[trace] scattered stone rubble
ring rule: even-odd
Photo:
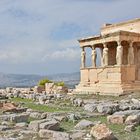
[[[106,116],[108,124],[114,124],[125,125],[124,132],[130,132],[135,131],[140,124],[140,99],[130,98],[125,100],[117,101],[119,102],[113,101],[108,101],[92,99],[87,101],[80,98],[77,98],[73,96],[65,94],[59,94],[35,93],[33,89],[29,88],[24,89],[24,88],[18,89],[20,88],[7,88],[5,89],[1,89],[0,92],[0,139],[15,139],[13,140],[22,139],[30,139],[38,140],[42,139],[59,140],[92,140],[93,138],[97,140],[117,140],[116,136],[112,132],[107,125],[99,121],[98,122],[94,121],[89,121],[88,118],[93,117],[102,116]],[[33,109],[23,107],[22,104],[16,104],[12,103],[9,99],[14,98],[18,98],[16,97],[26,99],[31,99],[35,104],[48,105],[55,103],[55,101],[60,100],[63,106],[65,106],[64,101],[69,100],[72,106],[77,107],[82,109],[84,116],[79,112],[51,112],[53,113],[48,112],[44,112],[32,110]],[[69,132],[63,132],[61,129],[61,121],[70,121],[75,124],[74,128]],[[29,122],[29,117],[34,119]]]
[[[34,91],[34,92],[39,93],[41,93],[46,92],[50,94],[61,93],[67,93],[68,92],[68,88],[65,86],[59,86],[52,82],[53,83],[46,83],[45,86],[35,86]]]

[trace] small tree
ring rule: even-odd
[[[45,86],[46,83],[52,83],[52,81],[50,81],[50,80],[46,78],[47,79],[43,79],[39,81],[38,85],[41,86]]]

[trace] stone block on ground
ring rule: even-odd
[[[86,132],[83,132],[83,130],[81,131],[75,132],[71,134],[71,136],[72,140],[80,140],[86,136]]]
[[[33,118],[37,119],[41,119],[41,116],[42,114],[38,112],[32,112],[31,114],[30,112],[30,117]]]
[[[8,121],[16,123],[25,122],[27,122],[29,117],[29,114],[25,113],[21,113],[23,114],[14,114],[4,115],[0,115],[0,121]]]
[[[87,104],[84,106],[84,110],[89,112],[93,112],[97,111],[97,105],[95,104]]]
[[[84,103],[82,99],[80,98],[76,98],[78,99],[73,100],[73,104],[76,106],[80,106],[79,107],[83,105]]]
[[[34,92],[37,93],[43,93],[41,92],[45,91],[45,87],[43,86],[35,86],[34,88]]]
[[[73,121],[81,119],[79,118],[81,117],[77,114],[74,114],[72,113],[67,116],[67,117],[69,121]]]
[[[63,121],[67,120],[67,117],[65,116],[55,116],[54,119],[60,122]]]
[[[53,88],[55,85],[55,83],[46,83],[45,86],[45,91],[48,93],[52,93]]]
[[[25,122],[21,122],[23,123],[16,123],[15,126],[18,127],[27,127],[29,125]]]
[[[97,106],[97,110],[99,113],[110,114],[110,115],[119,110],[119,105],[118,104],[114,104],[110,103],[111,104],[107,103],[101,103]]]
[[[127,125],[124,130],[127,132],[131,132],[136,130],[135,125]]]
[[[42,128],[39,132],[39,136],[42,138],[44,138],[50,140],[70,140],[70,135],[68,133],[56,131],[49,130],[43,129]]]
[[[140,115],[131,115],[127,117],[125,121],[125,124],[130,125],[134,124],[135,125],[139,125],[140,123]]]
[[[140,110],[127,110],[125,111],[119,111],[114,113],[113,115],[123,115],[127,116],[132,115],[140,114]]]
[[[125,116],[123,115],[111,115],[107,116],[107,122],[114,124],[123,124],[125,120]]]
[[[0,132],[3,131],[7,131],[5,130],[11,129],[11,127],[4,125],[0,125]]]
[[[39,127],[41,128],[39,129],[43,129],[54,130],[59,130],[60,129],[59,126],[60,125],[58,121],[54,120],[50,120],[52,121],[48,121],[41,123]]]
[[[140,104],[140,100],[133,98],[131,100],[132,103],[136,104]]]
[[[35,131],[36,132],[40,130],[40,124],[47,121],[45,120],[47,119],[41,119],[43,120],[39,120],[31,121],[29,125],[29,129]]]
[[[29,117],[29,114],[25,113],[21,114],[12,114],[10,117],[10,121],[13,122],[18,123],[23,122],[27,122]]]
[[[85,120],[81,120],[80,122],[76,124],[74,128],[77,129],[84,129],[94,126],[94,123],[91,121]]]
[[[107,124],[98,124],[94,126],[93,126],[90,133],[96,140],[117,140],[117,139],[113,134],[113,132],[105,125]]]

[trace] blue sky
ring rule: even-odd
[[[80,63],[80,49],[78,44],[77,39],[98,34],[101,26],[105,23],[114,23],[127,20],[136,18],[140,18],[140,0],[1,0],[0,3],[0,72],[10,73],[33,74],[41,74],[66,73],[79,71]]]

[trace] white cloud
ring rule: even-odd
[[[79,59],[80,57],[80,51],[79,50],[67,48],[68,49],[63,50],[59,50],[46,54],[42,59],[42,61],[45,61],[49,59],[51,60],[60,61],[65,61],[70,60],[71,61],[75,61],[75,59]]]
[[[116,22],[125,20],[133,18],[139,16],[139,8],[140,0],[118,0],[114,1],[108,0],[108,2],[105,0],[57,0],[2,0],[0,3],[0,64],[3,62],[10,64],[14,63],[23,65],[23,69],[25,68],[27,63],[35,63],[39,64],[43,62],[44,66],[47,60],[50,64],[52,60],[55,64],[55,60],[59,60],[64,61],[69,61],[78,60],[80,56],[80,49],[78,45],[77,39],[84,36],[93,35],[98,32],[101,25],[105,22]],[[57,35],[58,39],[52,39],[52,32],[54,32],[61,27],[65,23],[69,23],[75,25],[81,30],[72,30],[77,35],[73,36],[69,35],[66,39],[65,37],[69,32],[65,34],[59,33]],[[77,63],[73,62],[73,66],[77,65]],[[50,72],[56,71],[50,68]],[[59,36],[62,36],[60,41]],[[38,74],[38,70],[33,70],[36,71]],[[77,67],[77,71],[79,70]]]

